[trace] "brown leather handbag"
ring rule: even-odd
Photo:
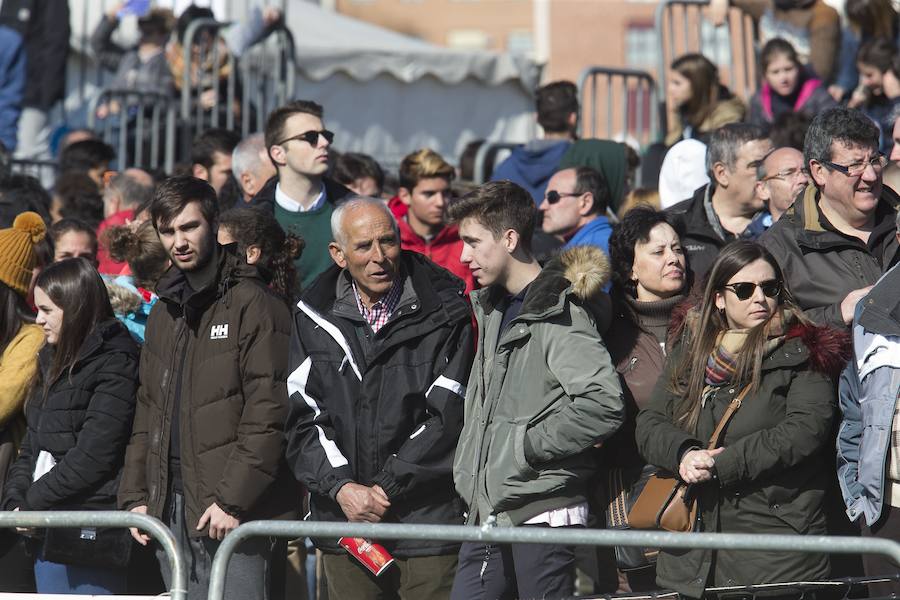
[[[662,530],[674,532],[691,532],[697,519],[698,503],[692,486],[684,482],[676,475],[663,471],[659,471],[650,477],[628,514],[628,524],[633,529],[641,529]],[[745,388],[729,405],[712,435],[708,445],[709,450],[717,448],[727,425],[740,406],[750,388]]]

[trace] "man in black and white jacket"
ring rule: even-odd
[[[287,459],[296,477],[309,488],[311,519],[331,521],[462,524],[464,507],[453,489],[451,465],[462,426],[465,389],[473,356],[473,336],[470,311],[463,294],[464,282],[422,255],[401,250],[397,223],[381,200],[356,197],[336,207],[331,220],[334,240],[328,248],[335,263],[303,294],[295,312],[288,384],[291,408],[287,424]],[[314,541],[325,552],[324,563],[331,598],[377,598],[385,593],[447,599],[456,569],[458,544],[444,542],[379,540],[397,560],[395,576],[374,577],[330,539]]]

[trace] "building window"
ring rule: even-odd
[[[456,29],[448,32],[447,37],[447,45],[452,48],[464,50],[484,50],[490,48],[490,38],[487,33],[481,30],[473,29]]]
[[[659,48],[659,46],[653,26],[649,24],[630,24],[626,31],[626,52],[625,57],[627,66],[635,68],[646,67],[652,67],[656,65]]]

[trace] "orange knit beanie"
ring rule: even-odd
[[[36,259],[34,245],[44,239],[46,231],[45,225],[39,214],[32,212],[23,212],[16,217],[12,228],[0,230],[0,281],[25,297],[28,292]]]

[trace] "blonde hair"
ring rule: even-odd
[[[401,163],[399,170],[399,185],[411,192],[422,179],[441,177],[451,182],[455,176],[455,168],[445,161],[443,157],[431,149],[425,148],[416,151],[406,156]]]
[[[621,219],[631,210],[639,206],[648,206],[657,210],[661,210],[661,202],[659,193],[657,189],[649,188],[637,188],[632,190],[628,193],[619,209],[617,216]]]

